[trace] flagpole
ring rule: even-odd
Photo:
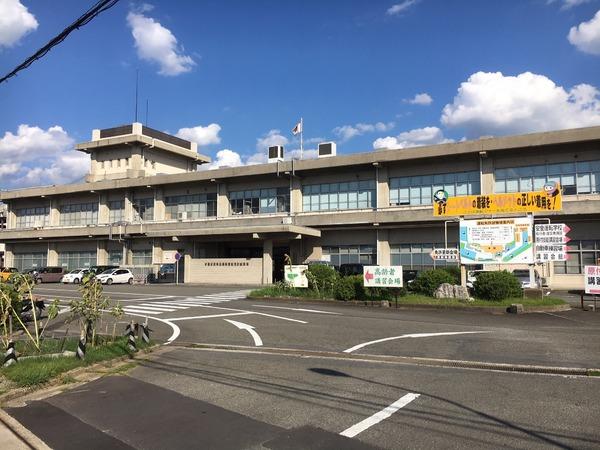
[[[301,154],[300,159],[303,159],[303,119],[301,116],[300,127],[300,156]]]

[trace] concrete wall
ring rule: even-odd
[[[263,271],[263,262],[262,258],[252,258],[246,259],[242,258],[196,259],[192,258],[187,255],[185,265],[185,283],[192,283],[221,284],[235,284],[258,285],[262,283]]]

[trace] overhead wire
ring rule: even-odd
[[[82,15],[60,33],[52,39],[44,46],[38,50],[31,56],[6,75],[0,78],[0,83],[4,82],[14,76],[19,72],[30,66],[34,62],[40,59],[48,53],[51,49],[65,40],[70,33],[88,23],[101,13],[113,7],[120,0],[101,0],[96,3]]]

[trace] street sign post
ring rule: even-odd
[[[299,288],[308,288],[308,280],[306,274],[308,270],[308,265],[284,265],[284,272],[285,282],[291,286]]]
[[[600,294],[600,266],[584,266],[584,273],[585,293],[595,295]]]
[[[459,262],[459,250],[456,248],[437,248],[430,251],[430,255],[433,260],[442,260],[446,261]]]
[[[535,250],[536,261],[540,262],[559,261],[564,261],[568,259],[567,252],[567,244],[571,239],[566,235],[571,229],[565,224],[559,223],[555,224],[550,223],[546,224],[535,224]]]
[[[177,251],[174,256],[174,258],[176,262],[176,276],[175,274],[176,281],[176,285],[180,284],[179,283],[179,275],[178,277],[179,269],[179,262],[182,256],[182,254]]]
[[[363,283],[364,287],[403,287],[403,279],[402,266],[363,266]]]

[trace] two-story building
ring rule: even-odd
[[[249,166],[199,170],[197,166],[210,160],[197,152],[196,144],[135,124],[93,132],[91,141],[78,144],[75,149],[90,154],[90,172],[85,183],[0,192],[0,200],[8,205],[6,229],[0,232],[0,240],[6,243],[6,265],[24,269],[32,266],[61,265],[70,269],[98,264],[117,264],[148,271],[165,260],[163,256],[176,250],[181,254],[182,281],[193,283],[270,283],[281,276],[285,253],[291,255],[293,263],[324,259],[335,265],[351,262],[386,265],[397,264],[411,270],[442,266],[447,263],[431,260],[431,249],[458,244],[457,220],[433,216],[432,194],[440,188],[452,195],[483,194],[540,190],[546,182],[559,181],[563,190],[563,211],[536,216],[535,220],[567,223],[571,229],[568,261],[542,264],[537,268],[553,288],[577,288],[583,286],[582,267],[600,259],[600,127],[594,127],[469,141],[416,148],[384,150],[314,159],[285,161]]]

